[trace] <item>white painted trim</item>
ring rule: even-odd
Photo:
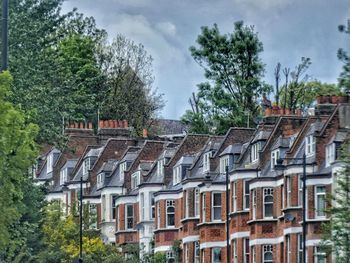
[[[302,227],[289,227],[291,228],[284,229],[283,234],[285,235],[294,234],[301,233],[302,231]]]
[[[331,178],[315,178],[311,179],[307,179],[306,182],[306,186],[310,186],[323,185],[328,185],[333,183],[333,179]]]
[[[282,237],[272,238],[268,238],[258,239],[250,240],[249,245],[252,246],[258,245],[271,244],[276,244],[280,243],[284,241],[284,236],[280,236]]]
[[[183,192],[179,192],[181,193],[163,193],[159,195],[155,196],[155,202],[162,200],[177,199],[179,199],[183,197]]]
[[[115,187],[111,188],[106,188],[102,189],[101,193],[101,197],[103,195],[109,195],[114,194],[121,195],[123,192],[123,188],[121,187]]]
[[[205,185],[201,187],[200,188],[200,193],[207,192],[215,192],[213,191],[220,192],[225,192],[226,190],[226,185],[224,184],[220,185],[214,184],[216,185],[211,184],[207,186]]]
[[[101,198],[84,198],[83,201],[84,204],[90,203],[91,204],[101,204]]]
[[[80,184],[79,182],[74,184],[69,184],[68,187],[68,189],[80,189]],[[88,187],[90,187],[90,183],[83,183],[82,186],[84,189]]]
[[[123,196],[121,197],[120,197],[116,200],[115,205],[116,206],[122,204],[130,203],[128,204],[136,203],[137,201],[137,196]]]
[[[235,181],[241,179],[248,179],[257,178],[257,174],[254,170],[254,172],[250,171],[249,172],[245,171],[237,171],[239,172],[234,172],[234,173],[230,175],[230,182]]]
[[[168,251],[172,249],[172,246],[158,246],[160,247],[155,247],[154,251],[155,253],[160,252],[164,252]]]
[[[184,237],[182,240],[184,244],[187,243],[194,242],[199,240],[199,235],[194,235],[196,236],[192,236]]]
[[[249,185],[249,189],[251,190],[255,188],[272,187],[277,187],[282,185],[284,180],[283,181],[283,177],[282,179],[276,180],[271,179],[271,181],[257,181]]]
[[[286,176],[288,175],[301,174],[303,173],[303,168],[301,163],[299,166],[287,167],[284,172],[285,177]],[[306,169],[306,174],[313,173],[319,168],[315,165],[316,166],[308,166],[307,164]]]
[[[156,192],[162,190],[162,186],[145,186],[141,188],[139,188],[139,194],[143,193]]]
[[[183,190],[187,190],[187,189],[199,187],[197,186],[202,182],[186,182],[184,183],[183,184]]]
[[[226,241],[217,241],[215,242],[211,242],[201,243],[200,245],[200,249],[203,249],[217,247],[226,247]]]
[[[231,240],[234,239],[245,238],[250,236],[250,232],[248,231],[244,231],[246,232],[238,232],[231,234],[230,238]]]
[[[310,240],[307,240],[306,242],[306,246],[315,246],[319,245],[322,241],[321,239],[314,239]]]

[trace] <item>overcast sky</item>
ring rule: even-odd
[[[196,89],[196,85],[204,80],[203,71],[193,60],[189,52],[189,46],[194,45],[202,25],[212,26],[216,22],[222,33],[232,32],[234,21],[243,20],[246,24],[254,25],[264,46],[262,59],[266,66],[265,80],[273,85],[273,71],[277,62],[281,62],[283,67],[289,67],[294,68],[302,56],[311,58],[312,64],[308,72],[313,77],[325,82],[335,83],[341,69],[341,65],[336,56],[337,48],[342,47],[350,47],[350,35],[340,34],[337,29],[338,25],[350,19],[350,0],[201,0],[67,0],[64,6],[64,12],[76,7],[85,15],[95,17],[98,27],[106,29],[111,39],[119,33],[139,43],[142,43],[154,59],[155,86],[164,96],[166,104],[161,116],[165,118],[178,119],[189,108],[188,99]]]

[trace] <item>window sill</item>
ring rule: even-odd
[[[131,229],[128,230],[119,230],[114,233],[117,234],[122,234],[126,233],[135,232],[136,234],[137,230]]]
[[[198,217],[189,217],[185,218],[180,221],[182,223],[188,221],[199,220],[200,219],[199,215]]]
[[[180,228],[173,227],[169,227],[167,228],[163,228],[155,229],[154,232],[155,233],[163,231],[174,231],[174,230],[178,231],[179,229]]]
[[[262,219],[256,219],[248,221],[247,220],[247,224],[255,223],[264,222],[276,222],[279,220],[276,218],[266,218]]]
[[[308,219],[306,220],[307,224],[308,222],[312,223],[313,222],[317,222],[330,221],[330,218],[324,217],[318,217],[316,218],[312,219]]]
[[[290,210],[295,210],[302,209],[302,206],[289,206],[291,207],[286,207],[281,210],[284,212]]]
[[[212,221],[208,222],[203,222],[196,225],[198,226],[210,225],[221,224],[225,224],[225,221]]]
[[[233,212],[232,212],[228,215],[232,216],[238,214],[242,214],[249,213],[249,209],[245,210],[241,210]]]

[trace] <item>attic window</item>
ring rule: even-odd
[[[164,158],[160,160],[158,160],[157,165],[157,176],[163,176],[164,174],[164,168],[165,160]]]
[[[47,173],[48,173],[52,172],[53,168],[53,154],[49,154],[47,157]]]
[[[173,185],[175,185],[181,182],[182,177],[181,174],[181,167],[180,165],[175,167],[174,166],[173,173]]]
[[[316,144],[316,140],[314,136],[310,135],[305,138],[305,153],[307,156],[311,156],[315,154],[315,153],[316,147],[315,149]]]
[[[203,157],[203,172],[209,172],[210,170],[210,157],[212,156],[212,152],[208,152],[204,154]]]
[[[271,152],[271,169],[272,171],[277,163],[277,161],[280,157],[280,153],[279,149],[277,149]]]
[[[119,173],[120,180],[124,180],[124,172],[126,171],[127,167],[127,163],[126,161],[120,164]]]
[[[137,187],[140,183],[141,171],[138,171],[132,174],[131,183],[131,188],[133,189],[137,188]]]
[[[220,160],[220,173],[223,174],[226,172],[226,166],[229,166],[229,156],[223,156],[225,157],[221,157]]]
[[[336,158],[336,152],[335,148],[336,148],[334,143],[333,143],[326,145],[326,167],[330,166],[335,160]]]
[[[63,169],[60,171],[60,185],[64,185],[68,180],[67,172],[67,168]]]
[[[251,161],[254,162],[258,161],[259,157],[260,145],[260,143],[256,143],[252,145],[251,150]]]
[[[97,188],[101,188],[103,186],[104,182],[104,173],[101,173],[97,175]]]
[[[90,158],[88,158],[84,160],[83,167],[83,174],[84,176],[87,175],[90,168]]]

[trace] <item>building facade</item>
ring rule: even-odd
[[[305,116],[276,114],[264,117],[255,129],[241,128],[232,128],[223,136],[197,135],[193,134],[147,138],[132,138],[122,121],[117,128],[114,120],[104,122],[97,135],[93,135],[92,130],[74,126],[66,129],[76,137],[69,138],[68,145],[75,149],[74,154],[67,150],[61,152],[53,147],[41,156],[35,175],[38,183],[46,182],[50,188],[47,200],[60,200],[66,214],[71,212],[73,204],[77,199],[80,178],[83,178],[84,200],[96,217],[96,223],[88,227],[100,229],[103,242],[115,244],[127,258],[129,252],[123,249],[125,244],[134,244],[140,248],[140,256],[152,253],[165,253],[168,262],[203,263],[227,262],[227,251],[230,256],[230,262],[255,263],[281,262],[286,263],[302,262],[303,246],[302,225],[306,227],[306,255],[308,263],[332,262],[331,256],[326,256],[321,247],[322,233],[322,224],[330,219],[325,210],[329,205],[326,196],[334,191],[337,176],[344,165],[338,160],[340,147],[349,138],[350,120],[350,103],[328,104],[316,104],[314,114]],[[303,208],[303,177],[305,168],[306,206]],[[227,246],[227,217],[229,224],[229,252]],[[302,218],[304,208],[307,218]],[[302,162],[305,155],[305,167]]]

